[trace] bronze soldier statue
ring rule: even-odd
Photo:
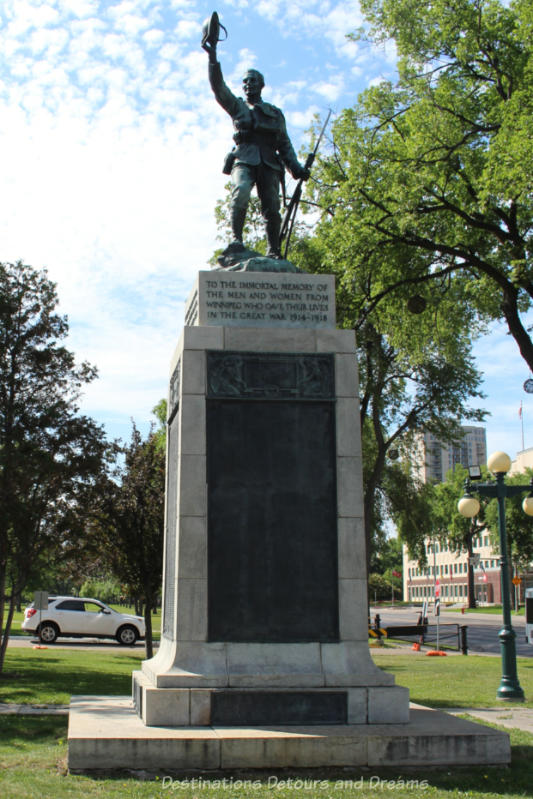
[[[217,59],[216,49],[218,38],[218,17],[215,12],[204,30],[202,46],[209,54],[209,80],[216,99],[232,118],[235,131],[234,136],[235,146],[226,158],[223,171],[232,176],[233,189],[231,195],[231,227],[234,240],[228,249],[242,249],[242,234],[251,191],[255,184],[261,207],[261,212],[264,220],[268,247],[267,256],[277,259],[281,258],[280,247],[280,184],[285,165],[294,178],[307,180],[310,171],[300,164],[288,136],[284,116],[279,108],[262,100],[261,92],[265,84],[263,75],[255,69],[248,70],[243,77],[243,90],[245,98],[236,97],[224,82],[220,64]]]

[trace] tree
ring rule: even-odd
[[[324,225],[339,243],[329,258],[343,264],[345,285],[355,276],[359,286],[365,287],[368,310],[374,308],[388,295],[425,302],[430,313],[446,296],[452,296],[470,320],[503,319],[528,365],[533,369],[533,342],[522,315],[530,308],[533,296],[531,245],[533,212],[533,13],[530,0],[516,0],[508,5],[492,0],[438,0],[429,4],[421,0],[361,0],[373,41],[394,40],[400,58],[398,83],[383,82],[365,91],[354,108],[344,110],[333,127],[333,154],[324,159],[312,199],[322,209]]]
[[[88,529],[89,545],[93,552],[100,552],[112,572],[131,593],[143,598],[146,629],[146,657],[151,658],[153,654],[152,613],[157,604],[157,599],[161,591],[164,530],[165,452],[160,445],[157,434],[151,431],[144,442],[134,424],[130,443],[122,448],[124,462],[112,479],[106,476],[95,492],[92,519]]]
[[[371,572],[377,574],[382,574],[390,573],[402,570],[402,543],[398,537],[387,537],[380,548],[379,552],[374,552],[371,561]]]
[[[152,410],[152,412],[158,421],[158,427],[155,431],[154,434],[158,448],[164,453],[166,452],[166,431],[167,409],[167,400],[162,398]]]
[[[358,339],[361,387],[361,424],[363,432],[364,512],[368,558],[375,545],[375,539],[383,529],[383,518],[405,509],[412,514],[412,509],[405,506],[406,499],[414,491],[406,484],[413,481],[411,475],[399,469],[388,454],[397,455],[401,450],[405,457],[412,457],[413,432],[430,430],[442,441],[454,440],[460,435],[458,419],[483,419],[483,412],[468,406],[468,400],[481,395],[478,389],[479,375],[472,365],[465,342],[463,352],[458,347],[456,358],[453,362],[447,354],[442,341],[437,344],[428,332],[426,344],[417,349],[414,341],[410,352],[407,346],[394,346],[392,334],[379,333],[371,322],[367,321]]]
[[[0,646],[0,672],[2,668],[17,599],[34,574],[34,570],[46,559],[52,560],[58,551],[61,534],[68,528],[73,516],[85,503],[88,488],[102,471],[106,449],[103,431],[91,419],[79,415],[77,402],[82,388],[96,377],[96,370],[86,362],[76,366],[74,355],[60,343],[68,334],[67,319],[56,314],[57,296],[55,288],[44,270],[40,272],[19,262],[15,264],[0,264],[0,623],[3,633]],[[4,616],[7,595],[9,599],[5,627]]]

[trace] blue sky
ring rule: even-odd
[[[86,392],[82,409],[104,423],[110,435],[128,436],[131,416],[144,428],[157,401],[166,394],[169,361],[183,322],[184,303],[198,270],[203,269],[217,244],[213,206],[223,194],[222,160],[231,143],[231,121],[214,101],[207,80],[206,56],[199,45],[203,21],[211,14],[214,5],[186,0],[125,0],[121,2],[90,0],[4,0],[0,6],[0,202],[0,258],[5,261],[21,259],[39,268],[46,267],[58,287],[62,311],[68,314],[71,328],[69,347],[99,367],[100,377]],[[243,69],[254,65],[266,75],[264,97],[283,108],[296,150],[305,145],[312,116],[353,105],[360,90],[394,73],[395,48],[349,42],[345,36],[363,23],[357,0],[258,0],[231,0],[215,6],[230,36],[218,49],[227,82],[237,91]],[[498,331],[478,345],[479,366],[486,374],[487,407],[493,414],[487,424],[489,449],[507,449],[512,456],[522,447],[518,409],[523,399],[526,447],[533,444],[533,400],[521,388],[529,373],[508,336]]]

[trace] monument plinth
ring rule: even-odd
[[[407,722],[408,691],[393,684],[393,677],[375,667],[368,650],[367,611],[357,368],[353,331],[335,330],[334,277],[303,274],[201,272],[188,304],[184,331],[175,353],[171,370],[168,427],[168,470],[162,636],[158,654],[134,674],[134,697],[138,714],[146,725],[354,724]]]
[[[354,332],[335,329],[334,282],[330,275],[201,272],[188,304],[186,324],[172,361],[168,408],[167,477],[162,634],[158,654],[133,673],[133,702],[127,697],[72,697],[69,721],[69,768],[73,771],[151,769],[175,774],[197,770],[259,769],[402,766],[509,763],[509,735],[423,708],[409,708],[408,691],[375,666],[368,650],[367,611],[357,368]]]

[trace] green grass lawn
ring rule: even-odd
[[[464,612],[465,614],[474,613],[480,613],[496,615],[502,615],[502,605],[495,605],[493,606],[489,606],[479,607],[474,609],[464,608]],[[445,608],[446,612],[458,613],[462,614],[463,610],[461,608],[453,607]],[[513,616],[524,616],[525,610],[523,606],[518,611],[512,610],[511,612]]]
[[[71,799],[113,797],[132,799],[154,799],[167,796],[178,796],[187,799],[310,799],[375,799],[380,796],[401,799],[457,799],[462,796],[471,799],[514,799],[531,796],[531,760],[533,753],[533,735],[511,731],[513,763],[511,768],[489,767],[472,767],[452,770],[448,768],[434,769],[384,770],[323,772],[319,771],[282,772],[275,777],[280,781],[273,785],[272,776],[257,772],[226,774],[226,785],[221,784],[221,777],[205,773],[184,778],[179,780],[164,774],[139,776],[128,773],[107,777],[91,777],[68,774],[66,770],[67,742],[67,723],[65,718],[41,717],[3,717],[0,729],[0,796],[4,799]]]
[[[22,648],[7,648],[4,670],[0,675],[0,702],[51,704],[69,704],[71,694],[95,694],[126,695],[131,692],[131,671],[139,668],[144,656],[144,649],[126,654],[122,653],[110,653],[105,649],[95,652],[54,649],[52,645],[49,649],[37,650]]]
[[[458,799],[463,796],[472,799],[514,799],[531,795],[533,748],[533,735],[512,731],[513,761],[511,768],[472,767],[467,769],[382,770],[282,773],[276,776],[286,784],[273,784],[267,775],[256,773],[226,775],[234,778],[224,786],[217,776],[202,774],[201,782],[162,780],[166,775],[135,775],[130,773],[106,777],[70,775],[66,772],[67,734],[67,717],[30,717],[2,716],[0,722],[0,796],[4,799],[76,799],[82,797],[125,797],[139,799],[179,795],[185,799],[333,799],[376,799],[381,796],[399,799]],[[8,649],[4,673],[0,677],[0,702],[67,703],[71,694],[95,694],[126,695],[130,693],[131,671],[138,668],[143,657],[142,652],[127,654],[62,650],[51,647],[45,650]],[[393,656],[384,649],[372,652],[375,662],[381,667],[395,674],[397,683],[409,687],[412,701],[434,707],[485,707],[497,705],[495,697],[501,674],[499,657],[459,656],[432,658],[412,653]],[[526,705],[533,708],[533,659],[518,658],[519,678],[527,697]],[[318,780],[312,788],[310,780]]]
[[[445,657],[429,657],[423,654],[413,652],[405,655],[388,654],[386,648],[372,650],[375,663],[381,668],[394,673],[397,683],[409,687],[411,701],[432,707],[446,708],[455,707],[493,707],[499,704],[496,694],[501,678],[501,657],[452,655]],[[523,707],[533,707],[533,658],[517,658],[518,677],[526,697],[526,702],[517,703]]]
[[[68,704],[71,694],[94,694],[129,695],[131,688],[131,671],[139,668],[144,656],[144,650],[125,652],[60,650],[52,646],[42,650],[7,648],[4,674],[0,674],[0,702]],[[404,655],[389,654],[386,648],[372,650],[374,660],[382,668],[395,674],[397,684],[409,687],[412,701],[434,707],[489,707],[497,704],[496,694],[501,678],[501,661],[499,657],[451,655],[447,657],[430,657],[410,651]],[[520,683],[526,695],[526,701],[522,706],[533,707],[533,658],[517,658]]]

